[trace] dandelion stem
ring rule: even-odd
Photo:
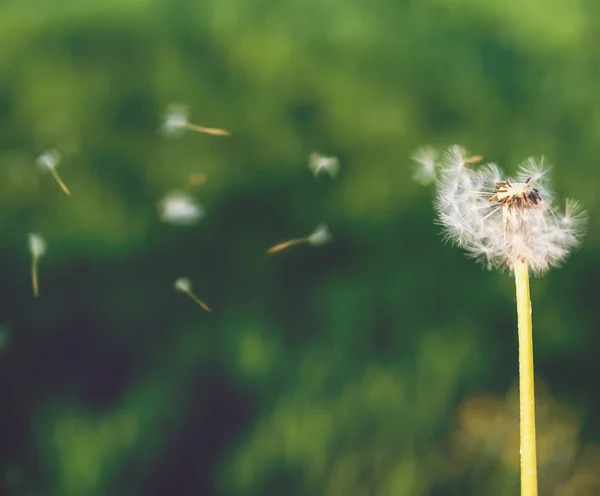
[[[514,263],[514,273],[515,277],[518,321],[519,355],[519,383],[520,405],[520,458],[521,480],[521,496],[538,496],[537,486],[536,438],[535,413],[534,373],[533,356],[532,320],[528,267],[526,262],[516,259]]]
[[[300,238],[287,241],[278,244],[272,247],[267,250],[267,253],[271,254],[285,249],[289,247],[294,245],[303,243],[308,242],[308,238],[304,237],[306,238]]]
[[[33,256],[32,261],[32,267],[31,271],[32,275],[32,284],[34,297],[37,298],[39,293],[38,279],[37,274],[37,266],[38,258],[37,256]]]
[[[186,128],[193,131],[200,132],[216,136],[229,136],[230,132],[226,130],[222,129],[206,127],[191,123],[186,123]]]
[[[205,311],[210,312],[211,312],[211,309],[190,290],[184,291],[189,295],[192,300],[202,307]]]
[[[58,173],[54,167],[50,167],[50,170],[53,176],[63,191],[67,196],[70,196],[70,191],[60,177]]]

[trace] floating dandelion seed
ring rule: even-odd
[[[411,157],[417,164],[417,166],[413,174],[413,179],[422,184],[425,185],[432,183],[436,178],[438,167],[437,161],[439,156],[438,150],[432,147],[424,147],[416,150]]]
[[[230,132],[223,129],[207,127],[202,126],[189,122],[187,106],[180,104],[169,104],[163,118],[161,129],[164,134],[173,136],[182,134],[186,130],[204,133],[216,136],[229,136]]]
[[[192,292],[192,288],[191,281],[187,278],[182,277],[177,279],[174,284],[176,291],[187,294],[194,301],[203,308],[206,312],[211,312],[211,309],[201,300]]]
[[[268,249],[267,253],[271,254],[285,249],[291,246],[304,243],[308,243],[312,246],[318,246],[323,245],[331,241],[332,237],[326,224],[320,223],[313,232],[313,233],[306,237],[289,240],[278,244]]]
[[[340,163],[338,158],[334,156],[324,156],[317,153],[312,153],[309,157],[309,161],[308,166],[316,177],[320,172],[326,172],[332,177],[330,178],[335,178],[338,173],[340,169]]]
[[[37,271],[37,266],[39,258],[45,254],[46,250],[46,245],[44,240],[40,234],[36,233],[29,233],[29,246],[32,257],[31,274],[33,291],[34,297],[38,298],[39,291]]]
[[[308,238],[308,243],[313,246],[320,246],[329,243],[332,239],[330,232],[327,225],[323,223],[320,223],[313,232]]]
[[[199,186],[205,184],[207,180],[207,175],[205,174],[195,173],[190,175],[189,180],[190,185],[197,186]]]
[[[175,225],[186,226],[192,225],[198,222],[204,215],[204,210],[201,205],[195,202],[190,196],[180,192],[170,192],[159,203],[160,217],[162,221]]]
[[[496,164],[488,164],[476,170],[466,166],[481,160],[480,156],[470,157],[466,150],[458,146],[452,146],[444,154],[439,164],[429,155],[430,161],[418,160],[424,153],[416,154],[417,161],[428,170],[436,170],[437,199],[436,204],[439,220],[445,229],[446,238],[465,249],[470,256],[484,263],[488,269],[510,268],[515,276],[518,322],[519,354],[521,489],[521,496],[537,496],[537,470],[533,350],[529,271],[539,275],[564,261],[574,247],[580,243],[585,230],[586,214],[577,201],[567,200],[563,214],[555,207],[553,196],[548,186],[548,172],[550,168],[543,158],[539,160],[529,158],[521,166],[514,180],[503,176],[501,169]]]
[[[61,161],[61,154],[54,148],[48,150],[43,153],[36,159],[36,163],[42,170],[46,171],[50,171],[56,181],[60,187],[67,196],[70,196],[70,191],[60,177],[57,171],[57,167]]]

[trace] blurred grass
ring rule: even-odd
[[[579,198],[591,212],[590,230],[584,245],[565,266],[532,283],[537,374],[548,383],[552,399],[580,420],[570,441],[582,460],[559,460],[539,474],[564,473],[587,484],[550,479],[547,492],[557,496],[597,494],[597,482],[583,466],[595,466],[600,397],[595,374],[598,348],[596,290],[599,284],[596,196],[600,101],[597,91],[599,5],[585,1],[431,0],[423,2],[190,1],[47,2],[27,1],[0,4],[0,225],[3,235],[0,322],[7,334],[0,361],[2,446],[0,450],[0,489],[10,495],[114,495],[205,494],[502,495],[517,491],[516,467],[497,454],[455,460],[447,447],[463,431],[456,425],[465,403],[483,393],[503,398],[517,374],[513,283],[508,276],[484,272],[458,250],[443,245],[433,220],[430,191],[412,183],[409,157],[415,146],[460,143],[511,171],[527,156],[544,154],[556,166],[552,172],[559,195]],[[208,182],[193,192],[209,213],[199,226],[184,230],[159,224],[155,205],[165,191],[184,188],[190,173],[206,173]],[[232,130],[227,139],[191,134],[170,141],[157,133],[162,111],[171,101],[187,102],[194,122]],[[283,239],[306,235],[322,220],[331,226],[335,243],[321,248],[300,247],[269,257],[263,250]],[[67,199],[50,178],[35,171],[34,158],[49,146],[56,146],[66,158],[60,172],[74,195]],[[48,256],[40,260],[41,299],[31,298],[26,233],[39,230],[48,242]],[[313,179],[306,165],[313,150],[340,156],[343,171],[335,181]],[[187,275],[215,311],[208,316],[172,289],[174,279]],[[561,419],[551,431],[572,425]]]

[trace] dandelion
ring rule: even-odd
[[[437,182],[437,209],[440,222],[444,227],[447,238],[466,250],[470,256],[482,262],[490,269],[513,269],[516,261],[526,264],[529,271],[536,275],[542,275],[551,267],[560,265],[580,242],[585,229],[586,214],[575,200],[567,200],[564,211],[560,212],[556,205],[548,183],[549,166],[543,157],[538,160],[530,157],[522,164],[514,179],[504,178],[502,171],[496,164],[488,164],[476,170],[469,168],[466,150],[453,146],[443,155],[440,167],[440,176]]]
[[[211,309],[201,300],[192,292],[192,287],[191,282],[188,278],[182,277],[175,280],[174,286],[176,291],[187,294],[191,299],[203,308],[206,312],[211,312]]]
[[[180,135],[186,130],[204,133],[216,136],[229,136],[230,132],[223,129],[207,127],[202,126],[189,122],[187,106],[180,104],[169,104],[162,121],[161,131],[167,135]]]
[[[586,215],[578,202],[568,199],[563,212],[556,207],[548,182],[549,166],[544,159],[529,158],[520,167],[514,179],[506,178],[496,164],[488,164],[474,170],[467,165],[480,161],[481,157],[470,157],[466,150],[458,146],[452,146],[443,155],[439,162],[432,158],[427,167],[436,170],[437,199],[436,204],[439,221],[444,229],[446,238],[466,250],[468,255],[480,261],[489,269],[510,269],[515,276],[518,321],[519,351],[521,490],[523,496],[537,496],[537,483],[533,351],[529,274],[542,275],[551,267],[560,265],[580,242],[585,231]]]
[[[309,157],[309,161],[308,166],[316,177],[318,175],[322,172],[325,172],[329,174],[331,178],[335,178],[338,173],[340,169],[340,163],[338,158],[334,156],[324,156],[317,153],[312,153]]]
[[[29,233],[29,246],[32,257],[31,274],[33,291],[34,297],[38,298],[39,291],[37,271],[37,266],[39,258],[45,254],[46,250],[46,245],[44,240],[40,234],[36,233]]]
[[[43,153],[36,159],[36,163],[38,167],[45,171],[50,171],[50,172],[60,187],[67,196],[70,196],[70,191],[62,180],[57,171],[57,167],[61,161],[62,158],[60,153],[54,148],[47,150]]]
[[[179,192],[171,192],[164,196],[159,203],[160,219],[164,222],[181,226],[188,226],[197,223],[204,215],[204,209],[187,194]]]
[[[307,243],[313,246],[320,246],[326,244],[331,241],[332,237],[326,224],[321,223],[316,228],[309,236],[289,240],[278,244],[268,249],[267,253],[271,254],[280,251],[297,244]]]

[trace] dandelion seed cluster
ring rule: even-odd
[[[504,177],[500,168],[492,162],[474,169],[469,166],[473,161],[466,149],[455,145],[446,150],[439,160],[430,148],[419,150],[413,156],[421,170],[416,172],[415,177],[423,182],[435,182],[437,191],[436,206],[439,222],[443,226],[446,239],[465,249],[469,256],[481,262],[489,269],[511,268],[516,259],[525,261],[533,274],[541,275],[551,267],[559,265],[580,242],[585,231],[587,216],[578,201],[568,199],[562,212],[556,205],[553,194],[549,187],[548,173],[550,168],[543,158],[537,160],[531,157],[521,164],[514,179]]]
[[[171,191],[166,193],[158,203],[159,218],[162,222],[180,226],[192,226],[205,216],[205,209],[190,195],[180,191]],[[188,130],[216,136],[229,136],[230,132],[223,129],[203,126],[189,122],[189,113],[187,105],[173,103],[168,105],[162,117],[159,132],[167,136],[177,136]],[[321,223],[309,236],[288,241],[271,248],[268,253],[281,250],[298,243],[307,243],[312,246],[319,246],[329,243],[332,238],[331,234],[326,224]],[[58,174],[56,170],[62,159],[60,152],[55,148],[50,148],[37,157],[36,164],[41,170],[50,171],[59,185],[66,195],[70,196],[70,192]],[[30,233],[29,238],[29,246],[32,257],[32,283],[34,295],[38,296],[37,262],[39,258],[45,254],[46,247],[44,239],[38,233]],[[316,176],[322,171],[326,172],[333,178],[337,175],[340,166],[337,157],[327,157],[314,153],[309,156],[309,167]],[[193,293],[190,278],[182,277],[175,280],[174,286],[177,291],[186,293],[207,311],[211,311],[209,307]],[[205,184],[207,178],[204,174],[191,174],[189,181],[191,185]]]

